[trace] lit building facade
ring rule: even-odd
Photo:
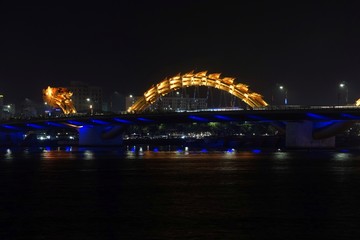
[[[10,118],[14,116],[15,116],[16,110],[16,109],[14,104],[7,104],[2,106],[2,114],[1,118],[6,119]]]
[[[200,98],[180,97],[161,97],[160,99],[156,101],[153,105],[150,106],[150,109],[154,110],[173,111],[196,110],[201,109],[206,109],[207,107],[207,99],[205,98]]]
[[[91,86],[82,82],[76,81],[72,81],[69,86],[68,89],[73,93],[72,98],[73,103],[77,112],[102,112],[103,110],[103,92],[102,88],[95,86]]]
[[[3,111],[4,97],[1,93],[0,96],[0,111],[1,109],[0,114],[0,119],[3,118]]]
[[[4,95],[0,94],[0,106],[3,106],[4,102]]]
[[[153,111],[182,111],[189,110],[206,109],[208,106],[207,101],[209,100],[206,98],[201,98],[185,97],[178,95],[180,96],[175,96],[163,97],[159,98],[156,102],[149,106],[148,110]],[[130,95],[129,97],[126,97],[126,109],[128,109],[141,97],[139,96],[134,96]]]
[[[15,116],[16,112],[15,105],[13,104],[4,104],[4,95],[0,94],[0,119],[8,119]]]
[[[125,106],[126,110],[130,108],[128,107],[130,107],[140,98],[142,97],[138,96],[136,96],[130,95],[126,97],[125,100]]]

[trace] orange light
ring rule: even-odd
[[[148,90],[144,93],[143,97],[140,97],[128,110],[128,112],[140,112],[144,110],[152,104],[161,97],[169,93],[178,89],[193,86],[206,86],[216,88],[227,92],[239,98],[251,107],[263,107],[269,105],[263,100],[261,95],[250,91],[247,85],[239,83],[239,84],[234,83],[235,78],[231,78],[227,77],[223,78],[220,78],[220,73],[207,74],[207,71],[195,73],[192,71],[183,75],[179,74],[171,78],[167,78],[158,84],[153,86]]]
[[[76,113],[76,110],[72,102],[71,97],[73,93],[71,92],[66,88],[61,87],[55,88],[48,86],[48,88],[44,89],[43,90],[43,98],[44,102],[53,107],[57,108],[61,108],[64,114],[67,115],[72,113]]]

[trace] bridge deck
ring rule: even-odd
[[[75,115],[65,117],[49,118],[14,119],[0,122],[0,129],[32,128],[59,127],[63,127],[87,125],[113,125],[136,124],[180,123],[201,122],[230,122],[255,121],[259,122],[282,121],[300,121],[304,120],[317,121],[360,121],[360,107],[348,107],[344,108],[334,107],[327,108],[276,109],[239,110],[225,110],[217,111],[213,110],[203,111],[172,112],[152,113],[130,114],[94,115],[79,116]]]

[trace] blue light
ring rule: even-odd
[[[226,116],[218,115],[214,115],[215,118],[223,120],[232,121],[235,119]]]
[[[260,153],[262,151],[259,149],[253,149],[252,152],[256,154]]]
[[[353,119],[360,119],[360,117],[359,116],[355,116],[350,114],[346,114],[344,113],[340,115],[343,117]]]
[[[2,127],[10,129],[14,129],[14,130],[19,128],[13,126],[7,125],[1,125],[1,127]]]
[[[311,118],[316,119],[328,120],[330,118],[324,117],[324,116],[312,113],[306,113],[307,116]]]
[[[103,125],[108,125],[109,123],[105,121],[95,119],[91,119],[92,122],[95,123]]]
[[[29,123],[27,124],[26,125],[26,126],[39,129],[45,128],[42,126],[30,123]]]
[[[266,118],[260,116],[252,115],[247,115],[247,117],[257,120],[261,121],[265,121],[268,122],[266,121],[270,122],[270,120]]]
[[[118,118],[114,118],[115,121],[128,124],[131,124],[132,122],[128,120]]]
[[[199,116],[190,115],[189,118],[197,121],[208,122],[209,122],[209,120],[205,118],[197,117]]]
[[[107,131],[108,131],[114,128],[113,126],[108,126],[107,128],[106,126],[104,130]]]
[[[60,127],[64,127],[64,125],[59,123],[51,122],[46,122],[47,125],[55,126]]]
[[[74,125],[83,126],[84,124],[84,123],[76,121],[70,120],[67,121],[67,122]]]
[[[139,120],[145,122],[153,122],[153,120],[139,117],[140,118],[136,118]]]
[[[330,126],[340,121],[334,120],[331,121],[319,121],[315,122],[315,127],[316,129],[320,128],[324,128],[325,127]]]
[[[204,153],[208,152],[207,149],[203,149],[200,151]]]
[[[158,152],[159,151],[158,148],[154,148],[153,150],[154,152]]]

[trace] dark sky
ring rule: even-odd
[[[88,84],[102,86],[107,94],[117,90],[119,93],[140,95],[152,85],[168,77],[193,70],[198,71],[208,70],[209,73],[222,73],[222,77],[236,77],[236,82],[248,84],[251,90],[262,94],[268,103],[277,83],[284,84],[288,90],[289,104],[337,104],[338,83],[346,81],[349,88],[349,101],[353,102],[360,97],[360,23],[359,4],[354,1],[327,1],[322,4],[303,1],[263,1],[204,1],[172,0],[156,1],[104,1],[76,3],[76,1],[27,1],[23,3],[16,1],[1,1],[0,6],[0,92],[4,94],[7,103],[20,101],[25,98],[41,101],[42,89],[48,86],[68,86],[71,81],[82,81]]]

